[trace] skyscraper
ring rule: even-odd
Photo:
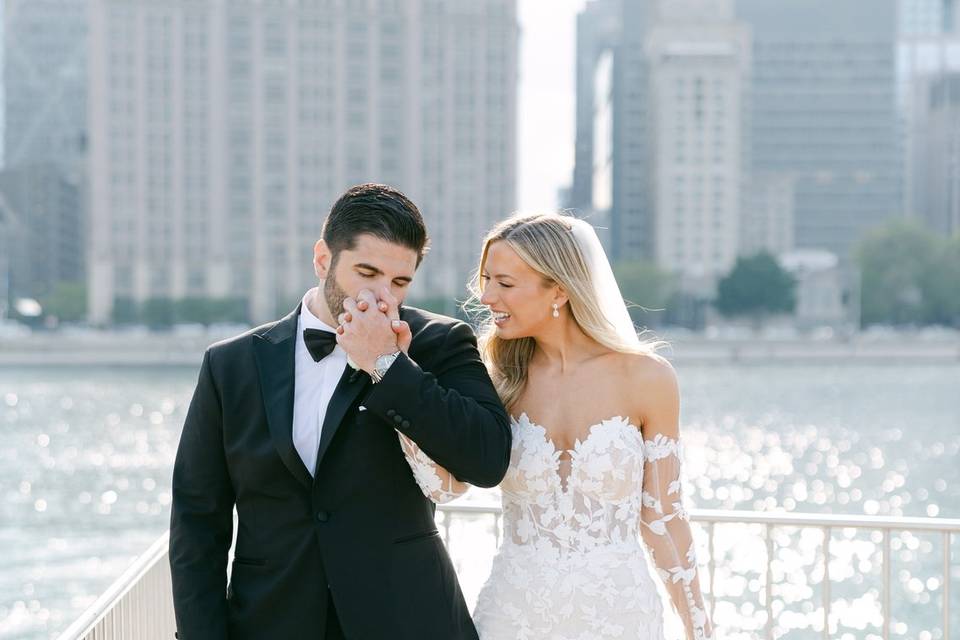
[[[777,0],[737,0],[737,16],[752,28],[753,60],[751,118],[752,173],[788,177],[793,180],[794,241],[798,248],[827,249],[839,258],[842,265],[850,263],[852,247],[866,230],[890,218],[902,215],[902,173],[895,94],[895,69],[896,13],[893,0]]]
[[[331,203],[349,185],[369,181],[387,182],[401,188],[421,207],[434,244],[413,293],[435,297],[459,295],[474,264],[482,232],[514,207],[517,30],[515,0],[464,2],[378,0],[243,4],[208,2],[170,4],[139,1],[91,0],[91,112],[90,116],[92,212],[90,295],[92,320],[106,322],[116,300],[180,299],[186,297],[243,298],[254,322],[285,313],[315,280],[311,266],[312,248]]]
[[[6,292],[12,297],[44,298],[61,282],[82,282],[84,277],[84,212],[86,135],[86,0],[8,0],[4,7],[4,169],[0,174],[0,192],[7,210],[5,230],[11,250],[2,263],[0,275],[9,285]]]
[[[4,8],[4,92],[5,106],[4,166],[23,166],[41,163],[52,163],[71,171],[82,163],[85,151],[86,111],[86,0],[6,0]]]
[[[612,260],[654,260],[652,150],[649,145],[649,78],[644,36],[651,9],[649,3],[625,2],[621,0],[590,0],[577,18],[576,123],[575,166],[568,205],[586,215],[597,225]]]
[[[901,36],[928,36],[952,31],[956,14],[956,0],[897,0],[899,4],[898,9],[898,26]]]
[[[726,274],[733,265],[740,250],[740,217],[745,205],[743,192],[747,181],[745,161],[747,84],[750,70],[750,41],[746,29],[734,20],[732,2],[723,0],[666,0],[660,3],[655,20],[646,34],[650,85],[652,146],[656,180],[654,191],[656,264],[686,277],[694,288],[709,291],[716,279]]]
[[[927,94],[924,101],[916,106],[923,124],[915,130],[917,154],[914,166],[914,196],[915,212],[930,230],[949,237],[960,232],[960,72],[941,74],[927,84]]]
[[[598,1],[588,4],[578,21],[578,53],[577,146],[571,204],[609,222],[609,251],[616,261],[653,260],[662,268],[705,283],[728,270],[739,248],[739,220],[745,186],[745,122],[750,53],[748,32],[734,20],[732,4],[724,0],[679,0],[645,3]]]
[[[905,209],[908,214],[938,233],[948,233],[958,228],[952,203],[956,198],[956,178],[952,178],[951,162],[955,162],[954,142],[957,107],[956,79],[960,74],[960,32],[957,28],[956,2],[952,0],[901,0],[898,52],[898,103],[904,127]]]

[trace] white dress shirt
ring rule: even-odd
[[[308,302],[321,294],[318,288],[313,288],[304,295],[298,322],[295,352],[295,377],[292,437],[295,448],[311,476],[314,475],[324,417],[331,398],[347,364],[347,354],[338,344],[331,353],[319,362],[315,362],[307,349],[303,336],[304,329],[317,329],[334,332],[333,328],[318,319],[308,308]]]

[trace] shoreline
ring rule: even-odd
[[[960,364],[960,340],[911,340],[907,337],[885,340],[865,340],[857,337],[847,341],[802,339],[756,340],[707,338],[699,336],[680,336],[659,353],[675,364],[718,365],[741,364],[747,365],[780,364]],[[207,346],[224,338],[216,335],[181,336],[166,334],[129,335],[104,333],[92,335],[76,336],[60,334],[34,335],[16,339],[0,340],[0,367],[35,366],[108,366],[131,367],[144,366],[199,367],[203,353]]]

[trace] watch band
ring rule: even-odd
[[[389,369],[397,359],[401,352],[400,350],[393,353],[379,355],[375,362],[374,368],[370,375],[371,381],[375,384],[380,382],[386,374]]]

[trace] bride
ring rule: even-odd
[[[599,240],[588,222],[553,214],[515,216],[500,223],[486,238],[480,262],[479,300],[489,312],[481,349],[503,402],[512,415],[513,444],[510,467],[502,483],[504,541],[495,558],[490,576],[479,595],[474,617],[481,640],[662,640],[663,616],[657,589],[648,569],[648,553],[691,640],[710,639],[712,632],[700,588],[693,540],[681,499],[678,389],[673,368],[637,336]],[[466,488],[401,437],[405,453],[424,492],[438,501],[447,501]]]

